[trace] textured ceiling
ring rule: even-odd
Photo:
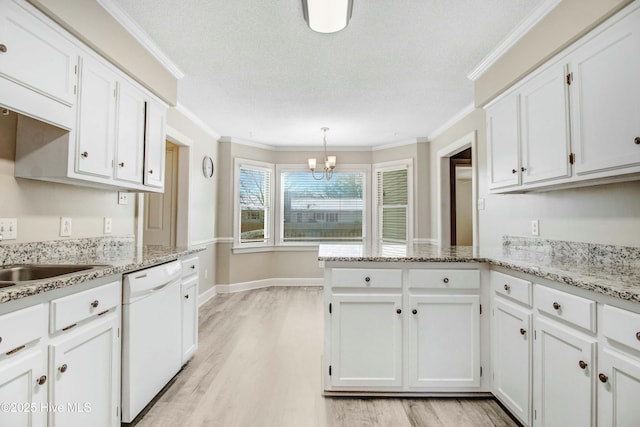
[[[473,102],[473,84],[465,76],[539,4],[542,0],[354,0],[352,19],[345,30],[332,34],[319,34],[309,29],[304,19],[300,0],[114,0],[186,74],[178,86],[178,101],[222,136],[274,145],[295,146],[318,146],[322,140],[321,126],[331,127],[327,137],[329,146],[373,146],[429,136],[448,119]]]

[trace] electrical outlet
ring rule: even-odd
[[[72,234],[72,219],[67,217],[61,217],[60,220],[60,236],[63,237],[70,237]]]
[[[112,218],[106,217],[104,217],[104,225],[103,230],[104,234],[108,234],[112,233]]]
[[[17,239],[17,218],[0,218],[0,233],[2,236],[2,240],[13,240]]]
[[[539,236],[539,220],[536,219],[531,221],[531,234],[534,236]]]
[[[118,192],[118,204],[121,205],[128,205],[128,201],[129,193],[125,192]]]

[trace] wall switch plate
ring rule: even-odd
[[[539,220],[536,219],[531,221],[531,234],[534,236],[539,236]]]
[[[485,199],[481,198],[477,200],[477,209],[480,210],[485,210]]]
[[[128,205],[128,203],[129,193],[125,192],[118,192],[118,204],[121,205]]]
[[[0,233],[2,236],[2,240],[13,240],[17,239],[17,218],[0,218]]]
[[[60,220],[60,236],[63,237],[67,237],[71,236],[72,232],[72,219],[68,217],[61,217]]]
[[[103,230],[104,234],[108,234],[112,233],[112,218],[106,217],[104,217],[104,221]]]

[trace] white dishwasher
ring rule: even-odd
[[[122,422],[127,423],[132,421],[181,368],[181,267],[180,261],[174,261],[154,267],[123,275],[122,346]]]

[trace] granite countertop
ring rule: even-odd
[[[179,248],[150,245],[136,246],[133,240],[118,240],[116,244],[103,245],[102,240],[95,246],[97,239],[79,239],[74,241],[42,242],[37,242],[25,244],[0,246],[0,265],[21,264],[65,264],[96,265],[95,268],[53,278],[24,282],[15,286],[0,288],[0,304],[49,291],[75,285],[90,280],[112,275],[126,273],[175,260],[182,257],[202,251],[205,248]]]
[[[502,267],[610,296],[640,303],[640,248],[541,240],[524,238],[506,239],[501,246],[485,248],[463,246],[441,247],[429,244],[401,245],[383,245],[366,254],[361,245],[320,245],[319,260],[327,262],[343,261],[350,262],[478,262]]]

